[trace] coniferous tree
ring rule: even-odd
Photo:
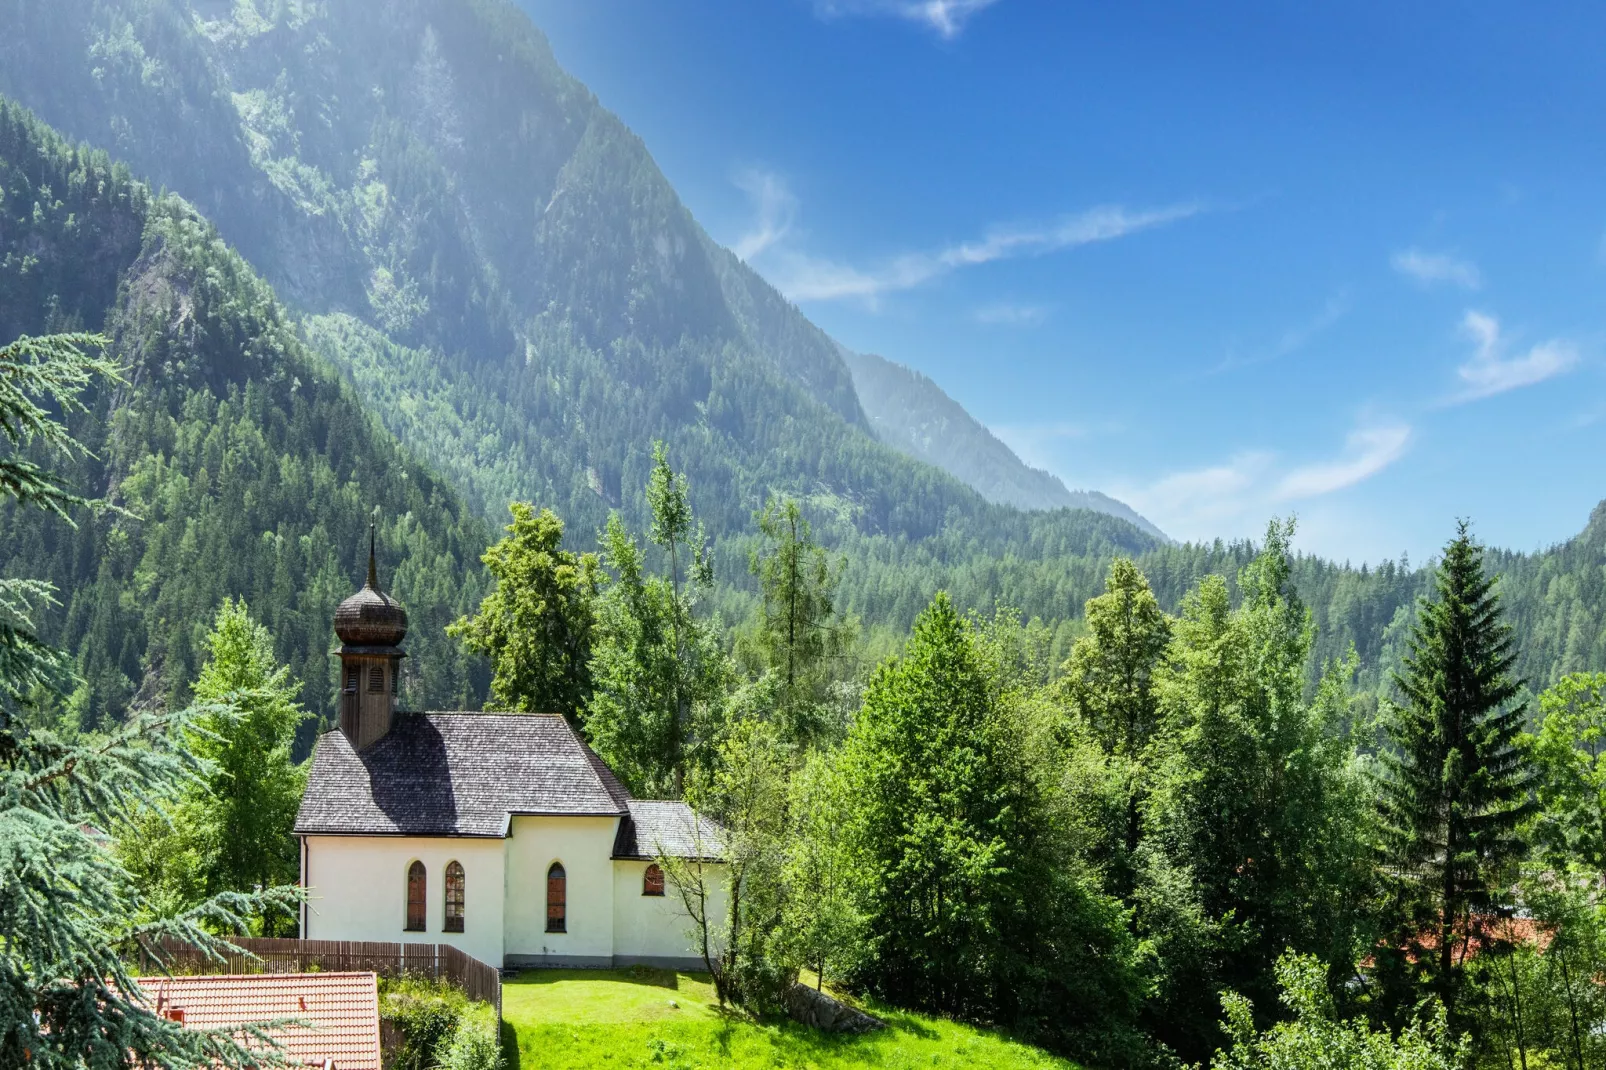
[[[1122,558],[1111,564],[1104,593],[1086,602],[1087,634],[1077,641],[1063,667],[1061,688],[1065,701],[1099,741],[1116,777],[1125,784],[1125,826],[1118,834],[1121,850],[1119,872],[1111,874],[1114,889],[1124,894],[1132,889],[1132,856],[1141,841],[1146,753],[1160,715],[1155,679],[1171,640],[1172,623],[1161,609],[1144,575],[1130,559]]]
[[[532,505],[514,501],[509,507],[513,517],[506,536],[488,549],[481,559],[498,583],[473,617],[464,616],[447,629],[470,650],[489,656],[492,664],[491,700],[497,709],[531,712],[558,712],[575,721],[590,698],[592,688],[590,663],[595,625],[594,601],[601,583],[600,563],[595,553],[579,554],[562,549],[563,523],[550,509],[536,513]]]
[[[0,1065],[32,1068],[245,1067],[278,1061],[246,1050],[228,1033],[188,1029],[157,1014],[143,1001],[124,956],[164,935],[178,936],[213,952],[225,946],[204,927],[242,928],[247,913],[291,907],[298,897],[293,889],[273,889],[257,895],[224,894],[182,913],[150,910],[115,853],[106,849],[100,830],[128,819],[138,801],[172,797],[198,764],[184,746],[189,713],[137,716],[115,733],[91,745],[65,743],[47,731],[28,729],[17,708],[35,694],[61,696],[64,661],[29,632],[28,623],[8,605],[10,619],[0,631]],[[100,342],[91,336],[21,339],[0,350],[0,433],[13,451],[0,456],[0,497],[52,510],[70,521],[69,508],[88,504],[49,472],[17,453],[30,444],[58,453],[80,448],[48,406],[70,411],[90,380],[115,375],[114,366],[85,352]],[[9,601],[49,591],[7,582],[0,592]]]
[[[1464,521],[1446,548],[1435,578],[1436,598],[1422,605],[1402,671],[1393,677],[1399,700],[1391,704],[1386,728],[1392,747],[1383,754],[1384,775],[1380,781],[1385,870],[1396,889],[1401,940],[1389,956],[1397,968],[1411,963],[1455,1016],[1462,961],[1480,915],[1501,905],[1524,849],[1519,828],[1530,811],[1531,774],[1517,740],[1527,707],[1519,699],[1523,684],[1511,675],[1517,656],[1515,640],[1503,618],[1494,578],[1485,573],[1482,551]]]
[[[766,669],[778,678],[778,707],[774,712],[785,740],[806,743],[817,742],[830,734],[832,726],[826,707],[829,659],[842,651],[848,630],[837,615],[834,597],[841,567],[834,568],[825,550],[815,542],[811,527],[795,500],[772,501],[756,515],[763,546],[750,552],[749,571],[758,578],[762,600],[757,638]]]

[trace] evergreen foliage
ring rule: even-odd
[[[813,539],[812,528],[795,500],[772,501],[755,517],[763,543],[750,552],[749,569],[759,582],[761,602],[755,639],[763,670],[775,675],[775,704],[769,715],[780,721],[782,738],[795,743],[812,744],[830,738],[840,730],[832,715],[827,692],[834,676],[832,662],[846,654],[852,629],[837,614],[835,604],[840,568]]]
[[[213,952],[229,946],[208,934],[205,927],[241,930],[247,913],[288,909],[300,898],[293,888],[259,889],[256,894],[223,893],[180,913],[150,908],[99,831],[129,818],[138,806],[171,797],[199,765],[183,744],[194,713],[136,717],[120,730],[90,745],[64,742],[48,731],[29,728],[18,715],[18,702],[37,702],[62,685],[60,660],[34,637],[10,621],[0,635],[0,857],[0,1065],[23,1067],[243,1067],[277,1063],[273,1054],[250,1053],[238,1040],[266,1041],[261,1029],[247,1029],[242,1037],[210,1030],[187,1030],[152,1011],[131,975],[123,956],[163,935],[179,936]],[[14,446],[31,437],[48,456],[82,455],[83,448],[43,399],[71,412],[88,381],[114,369],[83,351],[93,340],[78,335],[16,342],[4,350],[0,419]],[[69,491],[52,471],[30,462],[6,469],[22,478],[0,486],[0,498],[53,513],[70,525],[67,506],[91,504]]]
[[[1390,706],[1387,729],[1392,748],[1382,755],[1386,774],[1380,785],[1386,867],[1400,901],[1401,925],[1394,954],[1405,957],[1454,1014],[1468,941],[1473,938],[1477,917],[1502,905],[1524,848],[1520,826],[1533,807],[1528,797],[1533,778],[1517,740],[1526,712],[1521,682],[1511,675],[1516,661],[1514,636],[1502,616],[1494,579],[1485,573],[1482,550],[1462,521],[1437,571],[1435,600],[1423,606],[1402,671],[1394,680],[1401,699]]]
[[[445,625],[478,602],[483,575],[472,560],[487,543],[484,527],[450,490],[398,448],[327,365],[309,353],[269,291],[192,211],[174,198],[156,199],[98,153],[69,147],[15,105],[0,104],[0,337],[84,325],[102,328],[110,341],[103,360],[122,369],[126,385],[89,388],[64,423],[86,448],[60,465],[63,484],[106,498],[122,508],[84,515],[76,528],[47,513],[0,503],[0,538],[7,574],[36,577],[63,592],[61,607],[33,605],[37,635],[69,653],[81,682],[63,706],[67,725],[89,731],[114,725],[135,702],[184,703],[202,662],[208,621],[225,596],[245,597],[261,614],[309,709],[332,717],[335,671],[327,655],[333,609],[359,580],[365,521],[373,503],[384,506],[379,549],[397,597],[414,609],[404,700],[426,706],[474,707],[484,692],[484,670],[441,634]],[[301,730],[297,754],[310,746],[315,719]]]
[[[528,503],[514,502],[506,536],[488,549],[481,559],[496,582],[474,616],[461,618],[446,630],[469,650],[489,657],[493,672],[489,697],[494,708],[530,712],[559,712],[575,723],[592,696],[591,662],[596,613],[594,602],[601,584],[600,563],[595,553],[578,554],[562,549],[563,522],[548,509],[537,513]]]

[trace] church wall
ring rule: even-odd
[[[308,836],[307,882],[310,897],[306,938],[450,944],[484,962],[500,967],[503,960],[505,873],[504,841],[499,838],[348,837]],[[464,933],[443,932],[446,864],[457,860],[465,869]],[[426,865],[426,930],[405,932],[407,868],[415,858]]]
[[[667,882],[664,896],[643,896],[643,882],[648,862],[616,860],[614,866],[614,954],[616,966],[642,964],[701,971],[707,968],[701,956],[700,939],[672,882]],[[723,920],[726,915],[727,869],[723,866],[706,866],[704,872],[715,890],[710,900],[710,917]],[[710,948],[717,955],[718,946]]]
[[[619,818],[615,817],[556,817],[514,816],[511,820],[511,836],[506,842],[506,872],[507,904],[504,923],[504,946],[508,966],[611,966],[613,957],[614,883],[611,853]],[[546,933],[546,895],[548,870],[553,862],[561,862],[566,873],[567,933]]]

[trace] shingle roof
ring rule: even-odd
[[[329,1058],[339,1070],[380,1070],[381,1062],[376,980],[373,973],[331,973],[156,977],[138,979],[148,1000],[157,1012],[175,1018],[180,1011],[185,1028],[217,1029],[282,1019],[302,1019],[309,1025],[277,1028],[269,1032],[282,1044],[282,1055],[293,1064],[322,1067]]]
[[[504,836],[510,814],[577,815],[623,815],[629,796],[623,786],[560,716],[463,713],[398,714],[390,732],[359,754],[340,730],[326,732],[318,741],[295,829],[298,834]]]
[[[620,823],[612,854],[615,859],[651,860],[661,855],[709,860],[718,860],[721,846],[721,829],[713,821],[695,814],[684,802],[631,800],[627,801],[628,814]]]

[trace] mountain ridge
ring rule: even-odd
[[[1172,541],[1161,530],[1122,502],[1096,491],[1071,491],[1057,476],[1024,463],[1012,449],[927,376],[917,370],[875,354],[864,354],[838,347],[853,376],[861,406],[881,439],[910,455],[947,471],[995,503],[1035,510],[1066,508],[1091,510],[1124,519],[1159,540]]]

